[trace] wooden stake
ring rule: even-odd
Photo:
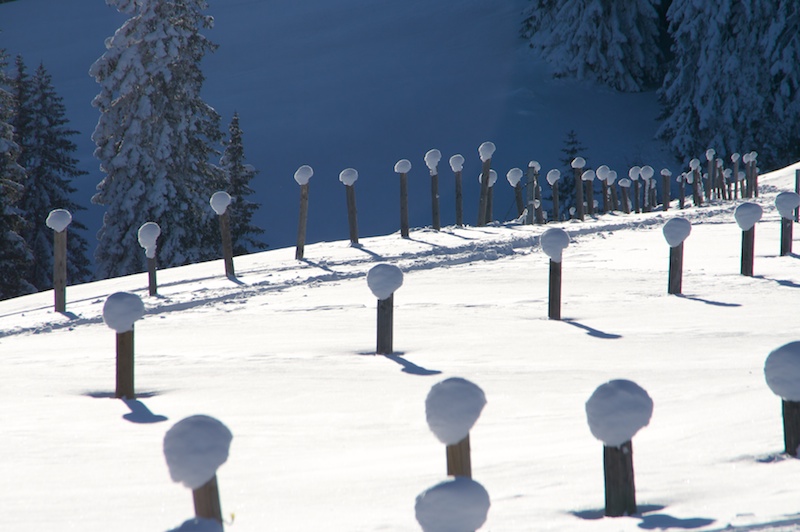
[[[671,200],[671,175],[662,175],[662,211],[668,211]]]
[[[463,202],[462,179],[462,171],[456,171],[455,174],[455,188],[456,210],[456,225],[460,227],[463,226]]]
[[[585,216],[583,186],[581,178],[581,168],[574,168],[575,191],[576,205],[576,216],[579,220],[584,221]]]
[[[408,182],[407,173],[401,173],[400,178],[400,212],[401,238],[409,238],[409,229],[408,206]]]
[[[393,294],[387,298],[382,300],[378,300],[377,307],[377,341],[376,354],[389,354],[393,353]]]
[[[440,222],[439,195],[438,172],[431,175],[431,190],[432,212],[432,226],[434,230],[439,231],[441,227]]]
[[[606,180],[601,180],[601,184],[603,203],[603,211],[607,213],[610,211],[610,205],[609,190],[608,185]]]
[[[784,430],[785,453],[794,457],[798,457],[798,448],[800,445],[800,402],[782,400],[782,410]]]
[[[354,185],[346,186],[346,197],[348,213],[348,217],[350,240],[352,244],[358,244],[358,235],[357,214],[355,190]]]
[[[477,226],[481,227],[486,225],[489,196],[489,184],[491,164],[491,158],[482,163],[481,183],[479,203]]]
[[[526,195],[527,212],[526,213],[525,224],[532,225],[535,220],[534,210],[535,210],[534,206],[536,197],[536,187],[535,170],[533,167],[529,166],[527,170]]]
[[[630,203],[628,195],[628,187],[621,187],[622,201],[622,206],[624,214],[630,214]]]
[[[233,255],[230,226],[230,211],[228,208],[223,214],[219,216],[220,227],[226,276],[231,278],[235,277],[235,273],[233,263]]]
[[[518,213],[518,217],[523,215],[525,212],[525,205],[522,192],[522,185],[519,183],[514,187],[516,204]]]
[[[553,211],[553,220],[557,222],[560,220],[559,203],[558,181],[552,187]]]
[[[539,177],[538,172],[534,172],[534,206],[533,206],[535,215],[534,219],[536,224],[544,224],[544,217],[542,204],[542,200],[541,187],[539,183]],[[536,206],[536,202],[538,202],[538,207]]]
[[[781,217],[781,236],[780,255],[785,256],[792,253],[793,225],[792,219]]]
[[[561,296],[562,274],[561,262],[555,262],[550,259],[549,280],[549,306],[548,315],[549,319],[557,320],[561,320]]]
[[[459,476],[472,478],[471,469],[471,452],[469,434],[464,439],[457,443],[446,447],[447,471],[447,476]]]
[[[59,232],[54,232],[54,264],[53,275],[54,297],[54,311],[62,313],[66,311],[66,288],[67,266],[67,228]]]
[[[486,200],[486,217],[483,226],[491,223],[493,219],[493,190],[494,190],[493,186],[490,186],[487,191]]]
[[[309,194],[309,184],[307,183],[300,186],[300,204],[298,230],[296,252],[296,260],[301,260],[304,256],[304,248],[306,236]]]
[[[633,213],[640,213],[641,209],[640,204],[640,192],[639,179],[633,180]]]
[[[223,523],[218,485],[216,475],[214,475],[207,483],[200,487],[193,490],[193,498],[195,510],[195,514],[197,518],[212,519],[217,521],[222,525]]]
[[[698,169],[692,171],[694,174],[693,179],[693,201],[695,207],[702,206],[703,202],[702,197],[700,181],[702,181],[702,177]]]
[[[685,208],[685,177],[683,177],[680,182],[679,193],[679,209],[684,210]]]
[[[742,244],[741,267],[741,275],[753,277],[754,249],[754,243],[755,227],[742,232]]]
[[[709,200],[713,200],[715,196],[716,184],[715,161],[713,157],[708,163],[707,168],[708,178],[706,186],[706,196]]]
[[[120,398],[135,399],[134,382],[134,335],[132,330],[116,334],[116,386],[115,397]]]
[[[147,257],[148,277],[148,283],[149,295],[153,296],[157,295],[157,283],[156,274],[157,266],[155,257],[151,258]]]
[[[588,180],[584,182],[585,190],[585,197],[587,208],[587,214],[591,216],[594,214],[594,199],[593,180]]]
[[[681,294],[682,288],[682,274],[683,254],[684,244],[680,243],[678,246],[670,247],[668,294]]]
[[[619,209],[617,191],[617,186],[614,182],[609,185],[611,197],[611,207],[612,211],[616,211]]]
[[[633,515],[637,513],[632,452],[632,442],[628,441],[617,447],[604,446],[603,459],[604,464],[605,496],[606,501],[605,510],[605,515],[609,517],[617,517],[626,515]]]

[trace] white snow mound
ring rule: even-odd
[[[556,169],[552,169],[547,173],[546,178],[547,182],[552,186],[560,179],[561,175],[561,174],[560,170]]]
[[[591,170],[586,170],[582,175],[581,177],[582,181],[592,181],[594,180],[596,176],[596,172],[595,171],[590,169]]]
[[[118,333],[124,333],[133,329],[134,322],[142,318],[144,314],[144,305],[140,297],[134,294],[126,292],[117,292],[110,295],[106,300],[103,307],[103,319],[106,325]]]
[[[776,207],[782,218],[790,219],[794,219],[794,211],[800,204],[800,195],[794,192],[781,192],[776,196],[775,203]]]
[[[227,461],[232,435],[229,429],[217,419],[206,415],[194,415],[180,421],[167,431],[163,443],[163,450],[172,481],[181,483],[193,490],[199,488],[211,480],[220,466]]]
[[[686,240],[690,234],[692,226],[690,221],[681,217],[677,217],[669,220],[663,227],[663,234],[669,246],[674,247],[678,246]]]
[[[646,165],[642,167],[641,166],[640,174],[643,179],[648,180],[648,181],[652,179],[654,175],[654,170],[651,166],[647,165]]]
[[[617,172],[613,170],[611,170],[607,173],[606,180],[609,185],[610,185],[614,183],[617,178]]]
[[[49,212],[45,225],[56,232],[61,232],[65,230],[72,221],[72,215],[68,210],[62,209],[56,209]]]
[[[610,381],[598,387],[586,403],[586,409],[587,419],[591,433],[608,447],[617,447],[630,440],[642,428],[648,425],[653,412],[653,402],[645,390],[635,383],[628,380],[621,379]]]
[[[464,157],[460,154],[456,154],[451,156],[449,160],[450,165],[453,172],[461,172],[463,169],[463,165],[465,161]]]
[[[523,175],[522,169],[518,168],[513,168],[509,170],[506,176],[509,183],[512,187],[516,187],[519,183]]]
[[[453,377],[440,382],[432,387],[425,400],[426,418],[430,429],[439,441],[447,445],[453,445],[466,438],[486,403],[486,399],[483,390],[473,383],[463,378]]]
[[[456,477],[431,487],[416,497],[415,508],[416,519],[424,532],[463,532],[477,530],[485,523],[490,506],[489,494],[481,484],[467,477]]]
[[[345,186],[353,186],[356,181],[357,181],[358,177],[358,172],[352,168],[348,168],[340,172],[339,179]]]
[[[295,180],[300,186],[305,185],[309,183],[310,179],[313,175],[313,168],[308,165],[301,165],[297,170],[294,175]]]
[[[380,300],[384,300],[390,297],[403,283],[403,274],[399,267],[389,264],[383,263],[375,266],[370,269],[367,275],[367,282],[368,286],[374,295]]]
[[[577,157],[572,160],[571,165],[572,169],[579,169],[585,167],[586,163],[585,159],[582,157]]]
[[[743,231],[747,231],[753,228],[757,222],[761,219],[763,212],[762,207],[755,203],[748,202],[738,205],[734,212],[734,217],[738,225]]]
[[[408,159],[402,159],[397,161],[394,167],[394,172],[402,174],[406,174],[410,171],[412,166],[411,163]]]
[[[490,187],[490,188],[494,186],[498,178],[498,174],[497,173],[494,169],[490,169],[489,174],[488,186]],[[478,176],[478,182],[482,184],[482,178],[483,174],[481,172]]]
[[[796,341],[784,345],[772,351],[768,356],[765,363],[764,372],[767,384],[774,394],[788,401],[800,402],[800,341]]]
[[[210,204],[212,208],[217,215],[222,216],[226,211],[231,202],[231,196],[227,192],[223,191],[217,191],[211,196],[210,200]]]
[[[540,238],[540,244],[544,253],[554,262],[561,262],[562,258],[563,250],[567,248],[570,240],[567,232],[559,228],[550,228],[543,233]]]
[[[440,150],[436,149],[432,149],[425,153],[424,159],[427,166],[431,171],[432,175],[436,169],[442,157]]]
[[[146,222],[138,229],[138,241],[141,247],[145,249],[146,258],[155,258],[157,240],[161,233],[159,225],[154,222]]]
[[[493,155],[496,150],[495,144],[487,141],[481,144],[478,149],[481,161],[485,162],[492,158]]]
[[[539,162],[535,160],[531,160],[528,164],[528,167],[531,168],[537,173],[541,170],[541,166]]]

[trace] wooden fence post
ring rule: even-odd
[[[704,152],[708,163],[707,168],[707,172],[708,178],[705,184],[705,194],[707,199],[713,200],[715,195],[716,182],[715,171],[715,159],[716,153],[714,149],[710,148]]]
[[[68,210],[62,209],[53,209],[48,215],[46,219],[46,225],[54,231],[54,249],[53,272],[54,304],[54,312],[66,312],[67,259],[67,228],[72,220],[71,214]]]
[[[222,515],[218,483],[216,473],[210,480],[200,487],[193,490],[193,500],[196,517],[215,520],[222,524]]]
[[[585,215],[584,202],[583,185],[581,177],[586,163],[584,157],[575,157],[571,163],[573,170],[573,175],[575,190],[575,200],[576,204],[575,207],[576,211],[575,211],[577,219],[584,221]]]
[[[133,399],[135,398],[134,378],[134,322],[140,319],[144,314],[144,305],[141,299],[134,294],[123,292],[117,292],[109,296],[103,306],[103,319],[107,326],[116,331],[116,382],[115,397]]]
[[[456,221],[456,226],[463,227],[463,202],[462,181],[462,177],[464,158],[461,154],[455,154],[449,160],[450,165],[455,177],[455,199],[456,203],[455,207]]]
[[[235,273],[233,263],[233,252],[231,236],[229,207],[232,199],[230,195],[224,191],[218,191],[213,194],[210,200],[212,208],[218,216],[219,221],[225,271],[226,276],[230,278],[235,278]]]
[[[376,354],[391,354],[393,350],[393,294],[403,284],[403,273],[397,266],[382,263],[376,265],[370,269],[367,275],[367,282],[370,289],[378,300],[377,309],[377,331]]]
[[[643,212],[651,212],[655,205],[652,196],[653,186],[654,170],[650,165],[641,166],[640,173],[640,177],[642,178],[643,186],[643,193],[644,205]]]
[[[663,168],[660,173],[662,177],[662,211],[666,212],[669,208],[671,201],[671,180],[672,174],[670,170],[666,168]]]
[[[619,185],[622,197],[621,200],[622,205],[622,209],[625,214],[631,214],[631,204],[629,199],[628,192],[631,186],[631,180],[627,178],[624,178],[619,181]]]
[[[384,299],[378,300],[377,309],[377,339],[376,354],[389,354],[393,353],[393,294]]]
[[[553,207],[553,221],[557,222],[560,220],[559,203],[558,182],[561,176],[560,170],[556,169],[551,169],[546,176],[546,180],[551,187]]]
[[[632,441],[627,441],[618,447],[604,446],[603,452],[605,499],[605,515],[609,517],[617,517],[637,514],[637,509],[632,453]]]
[[[549,262],[549,281],[548,318],[552,320],[561,320],[561,299],[562,273],[561,262],[556,262],[551,259]]]
[[[596,176],[596,172],[592,169],[584,171],[581,175],[581,179],[585,187],[586,213],[591,216],[594,215],[594,180]]]
[[[780,255],[785,256],[792,253],[793,225],[793,219],[798,207],[800,204],[800,195],[795,192],[781,192],[776,196],[775,203],[777,209],[781,217],[781,224]]]
[[[401,159],[395,164],[394,171],[400,175],[400,218],[401,238],[409,238],[410,235],[408,209],[408,180],[407,175],[411,168],[411,162],[406,159]]]
[[[524,214],[526,214],[526,220],[530,217],[525,211],[525,204],[522,193],[521,179],[523,175],[521,168],[513,168],[508,171],[506,176],[507,180],[515,192],[515,200],[517,208],[517,216],[520,217]],[[534,207],[530,204],[530,208]]]
[[[733,153],[730,158],[733,164],[733,168],[732,172],[734,187],[734,199],[738,199],[739,193],[739,163],[741,156],[739,153]]]
[[[691,224],[686,218],[671,218],[663,227],[663,234],[670,248],[668,294],[680,294],[682,289],[682,278],[683,252],[684,242],[691,232]]]
[[[481,227],[486,225],[488,216],[487,217],[488,210],[491,162],[493,154],[496,148],[492,142],[483,142],[478,149],[482,165],[480,182],[481,186],[480,191],[477,226]]]
[[[796,169],[795,174],[795,190],[794,192],[800,195],[800,169]],[[794,214],[794,221],[799,223],[800,219],[800,207],[795,209]]]
[[[632,211],[637,214],[641,212],[641,208],[639,196],[640,196],[639,189],[639,179],[641,176],[641,168],[638,166],[634,166],[629,169],[628,176],[630,180],[632,187],[632,203],[633,201]]]
[[[749,202],[740,204],[734,211],[734,217],[742,232],[741,274],[747,276],[753,276],[754,248],[755,224],[761,219],[763,212],[759,204]]]
[[[294,177],[295,181],[300,185],[300,199],[299,218],[295,260],[302,260],[304,256],[304,248],[306,237],[309,195],[309,183],[310,179],[313,175],[313,168],[307,165],[303,165],[295,172]]]
[[[773,393],[782,399],[782,411],[784,434],[784,449],[786,454],[798,458],[798,447],[800,447],[800,389],[796,386],[797,378],[800,373],[800,342],[794,341],[773,350],[767,357],[764,367],[764,373],[767,384]]]
[[[758,153],[752,150],[750,160],[751,171],[752,191],[751,197],[759,197],[758,175],[757,158]]]
[[[548,311],[548,318],[554,320],[561,320],[561,300],[562,270],[561,266],[563,251],[569,245],[569,236],[563,229],[557,228],[552,228],[545,231],[540,238],[540,244],[544,253],[550,258],[549,265],[549,288]]]
[[[617,172],[613,170],[610,170],[607,175],[607,180],[609,188],[610,194],[611,210],[616,212],[619,208],[619,204],[618,200],[616,180],[617,178]]]
[[[533,168],[534,198],[533,202],[534,216],[534,222],[541,225],[545,223],[542,202],[542,193],[539,178],[539,174],[542,166],[536,161],[529,161],[529,168]]]
[[[489,177],[487,187],[486,199],[484,209],[485,207],[485,213],[484,226],[492,222],[493,220],[493,196],[494,186],[497,180],[498,176],[494,169],[489,169]],[[481,186],[483,186],[483,172],[479,175],[479,179],[481,182]]]
[[[441,230],[439,203],[438,164],[442,157],[441,152],[437,149],[431,149],[425,155],[424,160],[430,171],[431,179],[431,191],[432,213],[432,228],[437,231]]]
[[[348,215],[349,232],[351,245],[358,245],[358,235],[357,212],[355,190],[354,185],[358,178],[358,172],[352,168],[348,168],[340,172],[339,180],[345,185],[346,191],[346,196]]]
[[[148,291],[150,296],[157,296],[157,280],[156,276],[157,268],[156,254],[157,250],[157,240],[161,233],[160,227],[154,222],[145,222],[139,229],[137,235],[140,246],[144,249],[147,263],[148,277]]]

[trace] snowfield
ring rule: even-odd
[[[755,278],[738,275],[742,233],[733,218],[734,202],[641,215],[601,215],[586,221],[538,226],[515,225],[413,230],[408,241],[396,234],[362,239],[359,248],[342,241],[311,244],[298,262],[291,247],[236,258],[237,279],[225,278],[222,260],[158,272],[159,296],[147,296],[147,273],[67,288],[67,313],[54,314],[52,291],[0,302],[0,343],[3,471],[1,528],[11,530],[166,531],[193,517],[191,491],[171,480],[162,447],[166,431],[185,417],[204,413],[221,421],[233,434],[228,461],[217,470],[226,529],[240,531],[418,531],[414,508],[417,495],[446,479],[445,449],[426,424],[425,399],[433,385],[451,376],[469,379],[484,391],[487,403],[470,433],[473,476],[492,497],[487,521],[481,530],[506,531],[719,530],[800,531],[797,483],[800,461],[784,458],[780,401],[767,386],[762,368],[769,352],[797,339],[798,255],[779,257],[779,216],[773,204],[777,192],[794,189],[794,171],[799,165],[761,177],[763,217],[756,227]],[[584,405],[598,385],[613,379],[630,379],[645,389],[654,402],[652,419],[633,439],[639,516],[603,519],[602,443],[591,436]],[[114,400],[115,332],[102,322],[105,298],[117,291],[133,292],[143,299],[147,312],[135,325],[136,400]],[[394,355],[375,356],[376,299],[367,286],[366,271],[380,261],[398,266],[405,274],[394,301]],[[572,241],[563,253],[563,321],[547,320],[548,259],[537,244],[544,228],[558,225],[569,233]],[[667,296],[668,245],[661,230],[665,221],[681,214],[694,224],[685,245],[683,296]]]

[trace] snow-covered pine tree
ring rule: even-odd
[[[18,163],[19,147],[14,141],[11,121],[15,107],[14,99],[10,91],[11,81],[6,73],[8,63],[6,50],[0,48],[0,299],[5,299],[28,293],[34,292],[35,288],[26,279],[32,256],[26,243],[19,233],[24,223],[15,206],[24,187],[19,183],[24,180],[25,170]]]
[[[533,4],[523,25],[523,34],[528,36],[531,47],[540,51],[544,59],[552,65],[556,76],[574,76],[578,78],[595,80],[618,90],[629,92],[640,91],[655,85],[660,81],[663,56],[660,46],[660,34],[658,6],[661,0],[632,0],[621,2],[617,0],[532,0]]]
[[[571,130],[565,135],[563,146],[560,150],[562,154],[560,161],[562,164],[561,173],[561,177],[557,184],[559,188],[559,199],[561,215],[570,218],[569,209],[576,206],[576,195],[574,173],[571,163],[576,157],[580,156],[587,160],[587,150],[580,140],[575,130]]]
[[[28,76],[26,67],[22,58],[18,56],[16,60],[16,73],[12,82],[18,108],[12,123],[15,130],[15,139],[21,150],[19,162],[27,171],[23,184],[24,188],[18,207],[26,223],[21,235],[30,247],[34,258],[29,278],[30,282],[39,290],[53,288],[53,231],[45,225],[46,217],[51,210],[61,208],[69,210],[73,215],[68,238],[67,269],[69,284],[87,281],[91,276],[87,252],[87,243],[81,232],[87,229],[74,214],[86,209],[70,198],[76,190],[70,181],[88,173],[77,168],[78,161],[71,155],[78,149],[70,137],[78,134],[76,130],[69,129],[63,99],[55,92],[50,75],[42,64],[38,67],[33,77]]]
[[[230,194],[232,199],[230,219],[231,235],[234,255],[240,255],[265,249],[267,244],[258,239],[258,235],[264,234],[264,230],[252,223],[253,216],[258,209],[260,205],[246,199],[255,192],[249,185],[258,172],[253,166],[245,162],[243,139],[243,133],[240,127],[238,113],[234,113],[229,126],[229,135],[228,140],[224,142],[225,147],[220,162],[220,166],[224,172],[227,183],[226,191]]]
[[[187,264],[218,256],[219,236],[213,213],[208,204],[211,194],[225,186],[222,170],[209,161],[220,154],[213,148],[222,138],[219,114],[200,97],[204,77],[199,64],[205,54],[217,48],[199,31],[213,27],[213,19],[201,13],[208,7],[206,0],[107,0],[110,5],[131,16],[106,43],[107,51],[91,66],[90,73],[102,87],[92,103],[102,112],[92,138],[97,146],[95,153],[105,174],[92,201],[107,208],[98,238],[97,273],[100,278],[142,271],[145,259],[137,242],[137,229],[146,221],[157,221],[162,231],[159,241],[159,263],[165,266]]]

